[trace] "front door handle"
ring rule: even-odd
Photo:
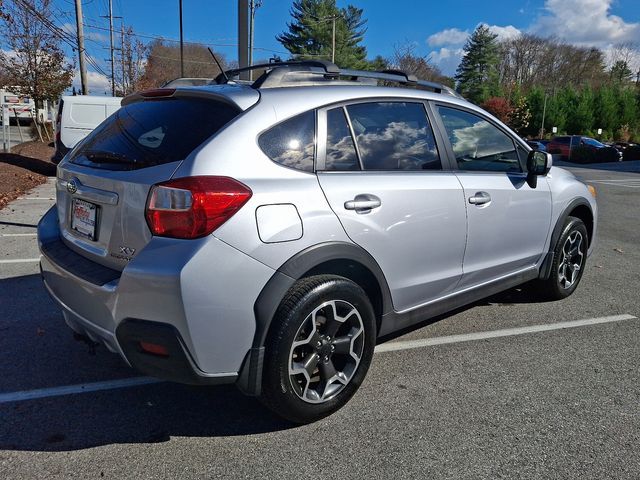
[[[491,199],[490,195],[486,192],[480,191],[481,192],[477,192],[474,196],[469,197],[469,203],[477,205],[481,205],[489,203]]]
[[[346,201],[344,204],[344,208],[347,210],[354,210],[358,213],[365,213],[369,212],[373,209],[381,206],[381,200],[377,196],[369,194],[360,194],[355,196],[353,200]]]

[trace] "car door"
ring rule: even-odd
[[[406,310],[452,292],[461,278],[466,232],[466,217],[462,187],[446,162],[443,169],[442,159],[423,103],[419,101],[386,100],[354,103],[318,111],[318,179],[328,201],[351,240],[371,254],[381,267],[389,286],[396,311]]]
[[[467,242],[463,265],[464,272],[459,288],[463,289],[533,268],[542,256],[550,227],[552,206],[550,189],[546,179],[539,181],[535,189],[527,185],[524,167],[528,150],[505,129],[479,113],[456,106],[436,103],[435,109],[439,116],[436,121],[447,137],[447,151],[455,160],[457,168],[456,174],[463,187],[468,220]]]

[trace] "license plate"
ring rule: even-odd
[[[91,240],[96,240],[96,225],[98,206],[92,203],[78,199],[73,199],[72,202],[71,229],[76,233]]]

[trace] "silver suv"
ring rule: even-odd
[[[190,384],[234,383],[246,394],[260,396],[275,412],[294,422],[311,422],[334,412],[348,401],[366,377],[377,338],[533,279],[549,298],[562,299],[575,291],[593,246],[596,227],[595,193],[565,170],[552,166],[551,155],[532,150],[507,126],[446,88],[396,71],[380,73],[341,70],[326,61],[270,64],[254,83],[234,79],[247,69],[227,72],[209,85],[141,92],[125,98],[121,108],[63,158],[57,173],[57,204],[41,220],[38,230],[43,281],[71,329],[107,347],[144,374]]]

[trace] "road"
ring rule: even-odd
[[[588,262],[582,284],[571,298],[559,302],[541,303],[531,299],[531,288],[518,288],[458,310],[380,345],[367,379],[352,401],[335,415],[309,426],[295,427],[272,416],[256,400],[242,396],[233,387],[215,388],[190,387],[167,383],[138,384],[137,375],[112,354],[75,341],[42,286],[38,274],[35,223],[52,201],[52,184],[41,187],[0,213],[0,478],[257,478],[517,478],[638,478],[640,463],[640,250],[640,174],[576,168],[572,171],[597,187],[600,216],[597,248]],[[64,395],[59,388],[68,386],[76,393]],[[121,379],[131,379],[136,386],[124,386]]]

